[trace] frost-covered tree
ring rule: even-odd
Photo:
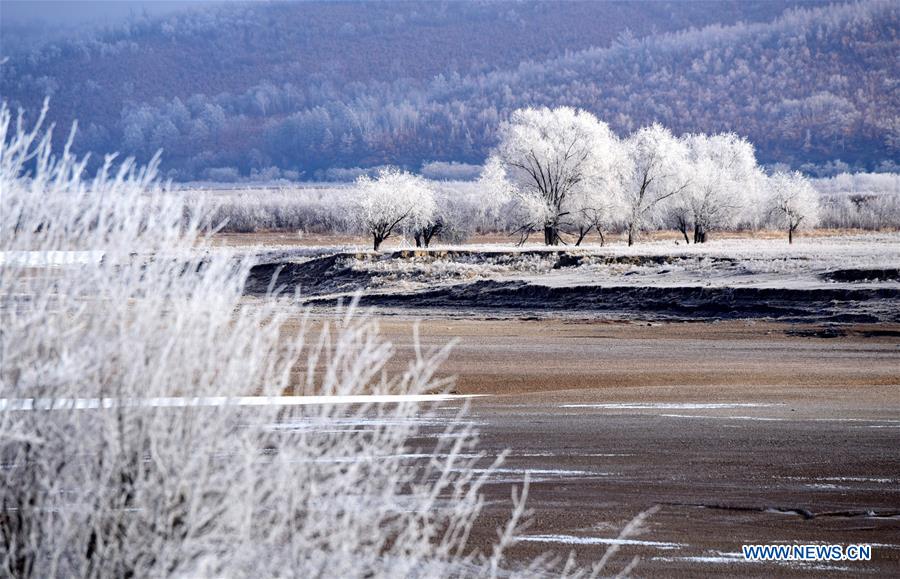
[[[428,248],[433,238],[437,237],[446,242],[453,243],[462,243],[471,235],[475,228],[475,212],[469,201],[463,198],[454,190],[445,186],[437,185],[435,194],[436,208],[434,216],[430,223],[413,232],[416,246]]]
[[[410,220],[408,230],[415,242],[416,247],[428,248],[433,240],[437,238],[454,243],[462,242],[470,235],[474,224],[469,222],[469,216],[466,211],[465,203],[458,199],[454,192],[433,182],[428,182],[433,194],[434,208],[429,219]]]
[[[508,179],[506,171],[502,162],[498,157],[492,156],[487,159],[477,182],[478,192],[479,192],[477,210],[479,226],[483,231],[501,231],[505,224],[508,206],[514,197],[515,191],[513,185]]]
[[[416,247],[420,247],[428,248],[433,238],[440,235],[444,230],[445,221],[442,215],[435,217],[420,227],[413,230],[412,235],[415,241]]]
[[[685,187],[676,195],[672,197],[670,205],[676,224],[688,243],[688,227],[693,227],[693,242],[704,243],[710,230],[734,227],[751,207],[755,207],[759,197],[758,192],[763,176],[757,164],[752,144],[732,132],[710,136],[699,134],[687,135],[684,139],[689,155],[688,164],[690,175]]]
[[[768,215],[774,225],[787,230],[789,243],[793,242],[794,235],[799,230],[814,227],[819,221],[819,195],[808,179],[802,174],[798,172],[778,172],[767,179],[766,205]]]
[[[633,245],[637,235],[648,225],[661,219],[660,203],[683,191],[690,180],[687,147],[682,141],[673,136],[669,130],[658,124],[654,124],[638,130],[627,139],[628,165],[624,169],[623,202],[625,206],[628,246]]]
[[[606,142],[605,153],[602,158],[603,167],[594,177],[575,188],[569,201],[570,213],[566,220],[566,224],[575,237],[575,245],[579,247],[591,230],[596,231],[601,241],[601,245],[605,244],[605,232],[623,221],[626,215],[623,191],[625,172],[629,166],[627,150],[621,142],[616,140]]]
[[[687,203],[682,202],[678,198],[669,203],[666,212],[666,218],[664,221],[664,225],[675,229],[682,233],[683,238],[686,244],[690,244],[691,237],[687,234],[693,227],[692,213]]]
[[[355,183],[358,195],[355,210],[356,220],[360,228],[372,236],[374,249],[378,250],[383,242],[402,224],[408,232],[420,232],[433,224],[436,206],[433,188],[424,178],[395,168],[388,168],[380,170],[374,179],[364,175],[359,177]]]
[[[553,108],[528,108],[515,111],[508,122],[502,123],[499,129],[499,142],[491,157],[499,162],[517,197],[525,222],[522,226],[524,232],[543,228],[545,245],[556,245],[560,240],[560,229],[566,217],[572,214],[572,198],[578,190],[589,187],[601,180],[611,154],[618,142],[606,124],[601,122],[592,114],[568,107]]]

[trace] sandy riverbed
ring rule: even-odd
[[[900,326],[846,326],[835,338],[818,326],[735,321],[711,323],[603,323],[574,320],[488,320],[432,318],[419,322],[423,344],[438,345],[455,336],[461,339],[442,370],[458,377],[457,392],[487,394],[471,403],[471,417],[482,431],[482,448],[491,455],[510,448],[511,455],[488,489],[488,512],[474,532],[476,542],[489,540],[508,512],[510,487],[528,471],[533,473],[529,503],[534,512],[529,541],[519,544],[512,555],[525,557],[546,551],[566,554],[573,548],[584,563],[597,559],[626,520],[645,509],[659,505],[638,543],[623,545],[623,563],[633,555],[641,555],[640,576],[694,576],[716,572],[746,576],[897,573],[900,560]],[[874,561],[807,564],[747,563],[735,556],[743,543],[876,543]],[[389,317],[381,320],[383,331],[397,344],[399,360],[410,354],[411,337],[408,318]]]

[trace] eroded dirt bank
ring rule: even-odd
[[[696,320],[757,319],[843,323],[900,322],[900,282],[889,245],[877,242],[871,254],[864,252],[871,247],[831,245],[819,255],[809,247],[794,250],[768,246],[756,251],[729,247],[693,250],[652,247],[645,253],[621,253],[623,249],[560,249],[472,250],[466,249],[412,250],[383,253],[364,252],[317,255],[301,252],[268,254],[252,271],[245,290],[250,295],[262,296],[276,287],[287,294],[297,292],[306,303],[327,307],[360,291],[362,304],[422,313],[422,309],[451,316],[465,310],[483,316],[496,314],[556,316],[560,313],[611,319]]]
[[[515,281],[503,282],[482,281],[411,293],[364,295],[361,304],[395,308],[466,309],[488,313],[493,311],[514,310],[535,313],[546,311],[584,312],[616,318],[637,318],[667,320],[771,319],[787,321],[848,322],[876,323],[882,321],[900,322],[900,290],[891,288],[863,289],[812,288],[808,289],[782,288],[710,288],[691,286],[660,287],[644,286],[590,286],[550,287],[538,284]]]

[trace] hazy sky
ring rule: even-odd
[[[99,25],[115,24],[133,15],[139,15],[145,12],[154,15],[163,14],[195,6],[202,6],[218,3],[223,0],[0,0],[0,19],[7,25],[20,25],[40,21],[53,25],[78,25],[95,23]]]

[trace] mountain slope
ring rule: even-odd
[[[77,144],[81,149],[118,150],[146,157],[162,146],[172,176],[183,179],[206,177],[216,167],[235,167],[243,174],[258,170],[272,177],[284,170],[304,171],[307,177],[326,167],[401,163],[415,168],[429,159],[480,162],[493,142],[495,125],[517,106],[570,104],[594,111],[621,133],[658,119],[678,132],[734,130],[755,140],[764,161],[801,165],[842,159],[870,168],[897,162],[900,129],[897,91],[898,9],[895,2],[876,0],[859,4],[820,6],[781,14],[794,2],[486,3],[300,3],[255,5],[200,11],[189,17],[141,21],[92,43],[69,43],[10,61],[1,68],[4,97],[33,108],[46,92],[53,93],[53,115],[62,122],[80,117],[83,130]]]

